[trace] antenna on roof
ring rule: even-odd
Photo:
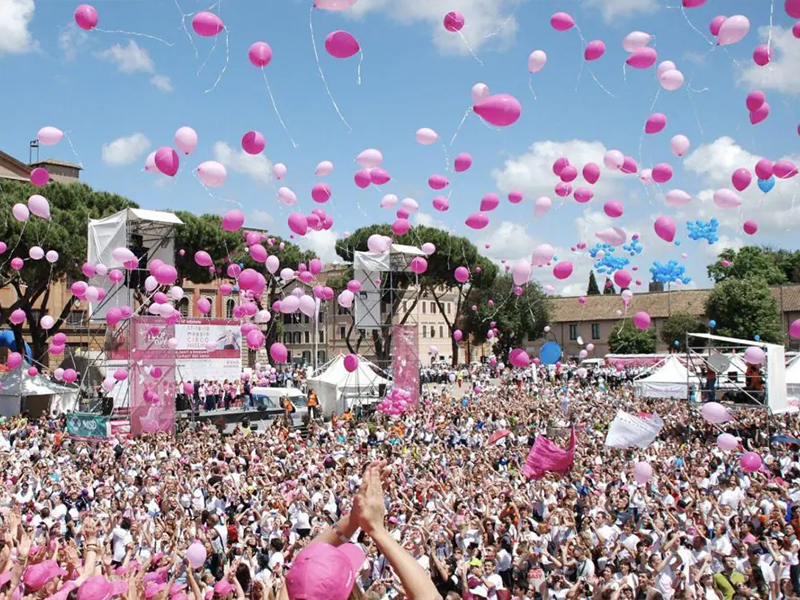
[[[39,153],[39,143],[38,139],[30,140],[29,147],[29,164],[34,164],[33,157],[34,148],[35,149],[36,155],[36,162],[38,163],[40,158]]]

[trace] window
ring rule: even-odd
[[[436,337],[436,330],[435,326],[432,325],[430,331],[431,336],[430,336],[432,339]]]
[[[304,342],[305,344],[309,344],[310,342],[310,335],[309,331],[305,331],[304,334]]]
[[[178,309],[181,316],[185,318],[190,316],[189,312],[190,310],[190,303],[188,297],[183,297],[178,303]]]
[[[430,302],[430,313],[432,314],[436,314],[436,303],[434,302]]]
[[[293,343],[292,342],[292,334],[289,332],[285,332],[283,336],[283,342],[285,345]]]
[[[578,325],[576,324],[570,324],[569,329],[569,339],[573,341],[577,340],[578,336]]]
[[[340,332],[340,339],[344,340],[345,338],[346,340],[346,327],[341,325],[339,330]]]
[[[348,314],[348,310],[344,307],[340,306],[338,306],[337,310],[337,314],[341,316],[342,315],[346,315]]]
[[[591,335],[593,340],[597,340],[600,339],[600,327],[599,323],[593,323],[591,326],[591,331],[592,331]]]
[[[447,303],[446,304],[446,311],[448,315],[451,313],[451,303],[449,302]]]
[[[440,338],[444,338],[444,328],[441,324],[439,327],[439,336]]]
[[[236,304],[236,301],[233,299],[228,299],[226,302],[226,318],[231,319],[233,318]]]
[[[310,363],[311,359],[311,352],[309,351],[303,351],[302,356],[302,362],[307,364]]]
[[[309,317],[306,315],[304,315],[303,320],[304,323],[307,324],[309,323]]]
[[[324,350],[320,350],[317,354],[317,360],[318,364],[324,364],[326,361],[326,353]]]
[[[293,343],[296,344],[300,344],[302,339],[301,332],[294,332],[293,337]]]
[[[324,331],[320,330],[319,332],[318,330],[318,342],[320,343],[324,343]]]
[[[66,323],[70,325],[82,325],[84,318],[84,311],[71,311],[67,316]]]
[[[290,314],[284,314],[283,317],[283,323],[284,325],[288,325],[292,324],[292,315]]]
[[[426,314],[426,306],[425,302],[423,302],[421,303],[422,307],[422,314]]]
[[[248,367],[253,368],[254,368],[255,364],[257,361],[257,351],[252,349],[248,349],[248,357],[247,359]]]
[[[423,339],[426,338],[426,331],[427,327],[423,325],[421,329]]]

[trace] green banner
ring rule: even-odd
[[[77,437],[97,439],[106,439],[108,436],[108,423],[109,417],[95,414],[81,413],[72,413],[67,416],[67,431],[69,435]]]

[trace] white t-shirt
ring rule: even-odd
[[[117,562],[121,562],[124,560],[126,553],[126,546],[133,541],[132,535],[131,535],[129,530],[124,529],[121,527],[116,527],[112,533],[112,539],[113,561]]]

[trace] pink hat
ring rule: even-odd
[[[81,586],[78,591],[77,600],[109,600],[115,596],[121,595],[127,592],[128,584],[126,581],[110,581],[101,575],[88,578]]]
[[[145,587],[145,598],[149,599],[154,597],[166,588],[166,583],[157,583],[152,581],[147,583]]]
[[[222,579],[214,585],[213,591],[214,595],[222,597],[232,592],[236,589],[234,584],[226,579]]]
[[[69,595],[75,587],[74,582],[70,581],[55,593],[52,595],[46,598],[46,600],[67,600]]]
[[[0,588],[4,585],[8,582],[9,582],[12,576],[12,571],[7,571],[0,574]]]
[[[287,591],[291,600],[346,600],[353,588],[357,573],[365,561],[365,554],[359,546],[352,544],[347,544],[337,547],[319,542],[311,544],[299,554],[293,562],[286,576]]]
[[[35,564],[27,568],[24,573],[22,579],[24,584],[32,591],[37,591],[44,587],[52,578],[59,577],[66,575],[67,571],[62,569],[55,561],[50,560]]]

